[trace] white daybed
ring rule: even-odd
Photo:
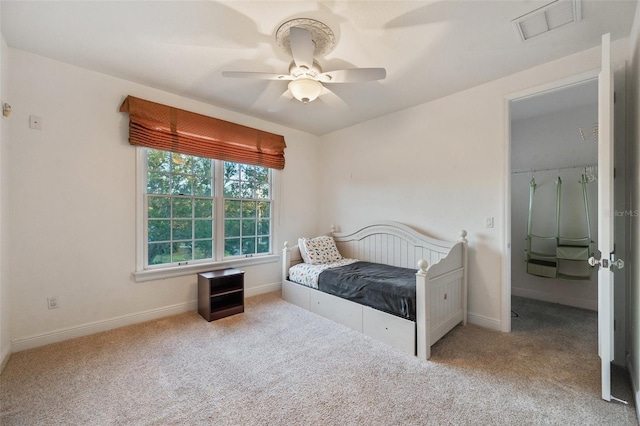
[[[424,359],[430,358],[432,345],[459,323],[467,324],[467,248],[466,231],[461,231],[459,242],[441,241],[428,237],[405,225],[395,222],[383,221],[362,228],[354,232],[332,234],[338,249],[344,258],[354,258],[365,261],[407,268],[417,267],[416,280],[416,322],[347,300],[289,280],[289,267],[302,262],[298,245],[291,247],[285,242],[283,251],[282,278],[282,296],[284,300],[345,325],[383,342]]]

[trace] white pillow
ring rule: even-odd
[[[307,238],[299,238],[298,241],[298,245],[300,253],[302,258],[305,263],[311,263],[308,256],[305,245],[305,240],[306,242]]]
[[[302,255],[304,260],[305,254],[309,261],[305,260],[306,263],[315,264],[324,264],[333,262],[343,259],[342,255],[339,252],[332,237],[328,236],[320,236],[312,239],[302,239],[302,244],[301,255],[305,251],[306,253]]]

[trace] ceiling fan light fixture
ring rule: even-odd
[[[317,98],[321,93],[323,87],[321,83],[316,80],[309,78],[303,78],[305,77],[293,80],[289,83],[288,88],[291,93],[296,99],[305,104],[311,102]]]

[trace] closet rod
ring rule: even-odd
[[[539,172],[550,171],[556,171],[569,169],[580,168],[597,167],[597,164],[585,164],[581,165],[574,165],[570,166],[556,167],[537,169],[532,169],[512,171],[511,174],[535,173]]]

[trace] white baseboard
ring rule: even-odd
[[[480,315],[471,313],[468,313],[467,316],[468,323],[480,326],[486,328],[498,331],[502,331],[502,324],[500,320],[498,320]]]
[[[245,288],[245,297],[249,297],[256,296],[262,294],[278,291],[281,289],[281,282],[272,283],[256,287]]]
[[[6,348],[6,350],[1,354],[0,355],[0,375],[8,362],[12,352],[10,348]]]
[[[515,287],[512,287],[511,292],[512,296],[523,297],[547,302],[560,304],[594,311],[597,311],[597,300],[591,300],[571,297],[561,296],[549,293]]]
[[[66,340],[129,325],[161,318],[186,312],[197,310],[197,301],[192,301],[165,307],[94,322],[72,327],[61,329],[24,338],[16,339],[11,341],[11,351],[16,352]]]
[[[633,364],[631,361],[629,356],[627,356],[627,360],[626,365],[630,377],[633,395],[634,395],[636,411],[636,416],[639,423],[640,423],[640,409],[637,407],[640,407],[640,391],[639,384],[637,381],[637,374]]]

